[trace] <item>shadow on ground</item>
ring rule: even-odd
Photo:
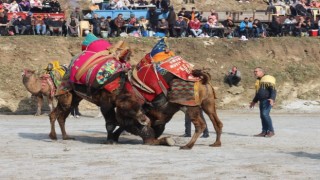
[[[71,141],[78,141],[83,143],[92,144],[106,144],[107,140],[107,136],[106,133],[98,131],[87,131],[95,134],[91,135],[93,136],[85,135],[75,135],[70,137],[75,138],[74,140],[68,140]],[[21,138],[30,139],[37,141],[42,141],[49,142],[54,141],[56,140],[51,140],[48,135],[49,133],[48,134],[42,133],[19,133],[19,135]],[[120,136],[118,144],[143,144],[143,141],[140,139],[136,139],[140,137],[132,135],[131,135],[126,135],[124,136],[126,137]],[[62,136],[59,134],[57,134],[57,136],[58,140],[62,140]]]
[[[320,153],[311,153],[299,151],[297,152],[292,152],[286,153],[297,157],[307,158],[314,159],[316,159],[320,160]]]

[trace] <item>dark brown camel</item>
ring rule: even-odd
[[[208,115],[211,121],[216,132],[216,139],[214,143],[209,146],[220,147],[221,145],[221,137],[223,124],[220,120],[217,115],[215,103],[216,98],[214,89],[209,82],[210,78],[209,74],[199,70],[194,70],[192,74],[196,77],[200,77],[202,79],[197,92],[200,98],[200,102],[201,102],[199,106],[186,106],[179,104],[170,102],[170,99],[168,99],[168,103],[161,107],[156,108],[154,107],[146,107],[146,115],[151,119],[152,123],[152,127],[155,132],[155,138],[157,138],[164,132],[165,126],[172,118],[174,114],[180,110],[183,110],[190,118],[195,127],[195,131],[190,142],[180,148],[183,149],[191,149],[194,145],[196,141],[201,134],[204,130],[206,126],[203,120],[200,115],[202,110]],[[117,117],[118,119],[122,119],[122,114],[120,113]],[[122,111],[126,111],[130,109],[122,109]],[[121,134],[118,132],[114,134]],[[139,104],[136,101],[135,104]],[[121,129],[118,130],[121,131]]]

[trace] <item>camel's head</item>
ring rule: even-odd
[[[35,70],[25,69],[24,69],[22,73],[22,77],[26,77],[26,78],[30,77],[35,74]]]
[[[123,94],[121,94],[117,96],[116,103],[116,111],[117,121],[122,125],[126,126],[131,125],[140,124],[144,126],[150,126],[150,119],[144,114],[141,106],[138,100],[134,95],[127,93]]]

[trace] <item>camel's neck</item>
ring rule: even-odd
[[[38,94],[41,90],[41,81],[34,75],[33,75],[29,77],[25,77],[24,75],[23,82],[23,83],[28,91],[32,94]]]

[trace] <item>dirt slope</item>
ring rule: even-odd
[[[209,68],[212,75],[212,82],[217,90],[219,107],[226,109],[238,107],[246,108],[254,93],[253,85],[255,80],[252,72],[254,67],[260,66],[266,69],[268,73],[273,75],[277,78],[278,94],[278,108],[286,101],[291,102],[298,99],[314,100],[320,102],[319,91],[320,84],[317,80],[320,63],[320,40],[317,38],[284,38],[272,38],[251,40],[244,42],[237,39],[196,39],[192,38],[176,39],[169,38],[170,45],[173,51],[187,60],[195,64],[196,68]],[[0,52],[1,56],[0,73],[0,110],[7,112],[19,112],[23,111],[34,112],[35,104],[30,98],[30,94],[25,89],[22,83],[21,73],[23,68],[29,68],[41,71],[51,60],[58,60],[64,63],[68,64],[72,56],[80,52],[80,45],[83,39],[79,38],[51,37],[29,36],[18,36],[14,37],[0,37]],[[147,53],[148,53],[157,41],[157,39],[135,38],[126,39],[134,50],[132,61],[133,65],[137,62]],[[232,65],[237,65],[242,73],[243,78],[239,87],[230,88],[222,82],[224,75]],[[96,108],[93,106],[86,106],[82,108]],[[115,42],[120,39],[115,38],[110,41]]]

